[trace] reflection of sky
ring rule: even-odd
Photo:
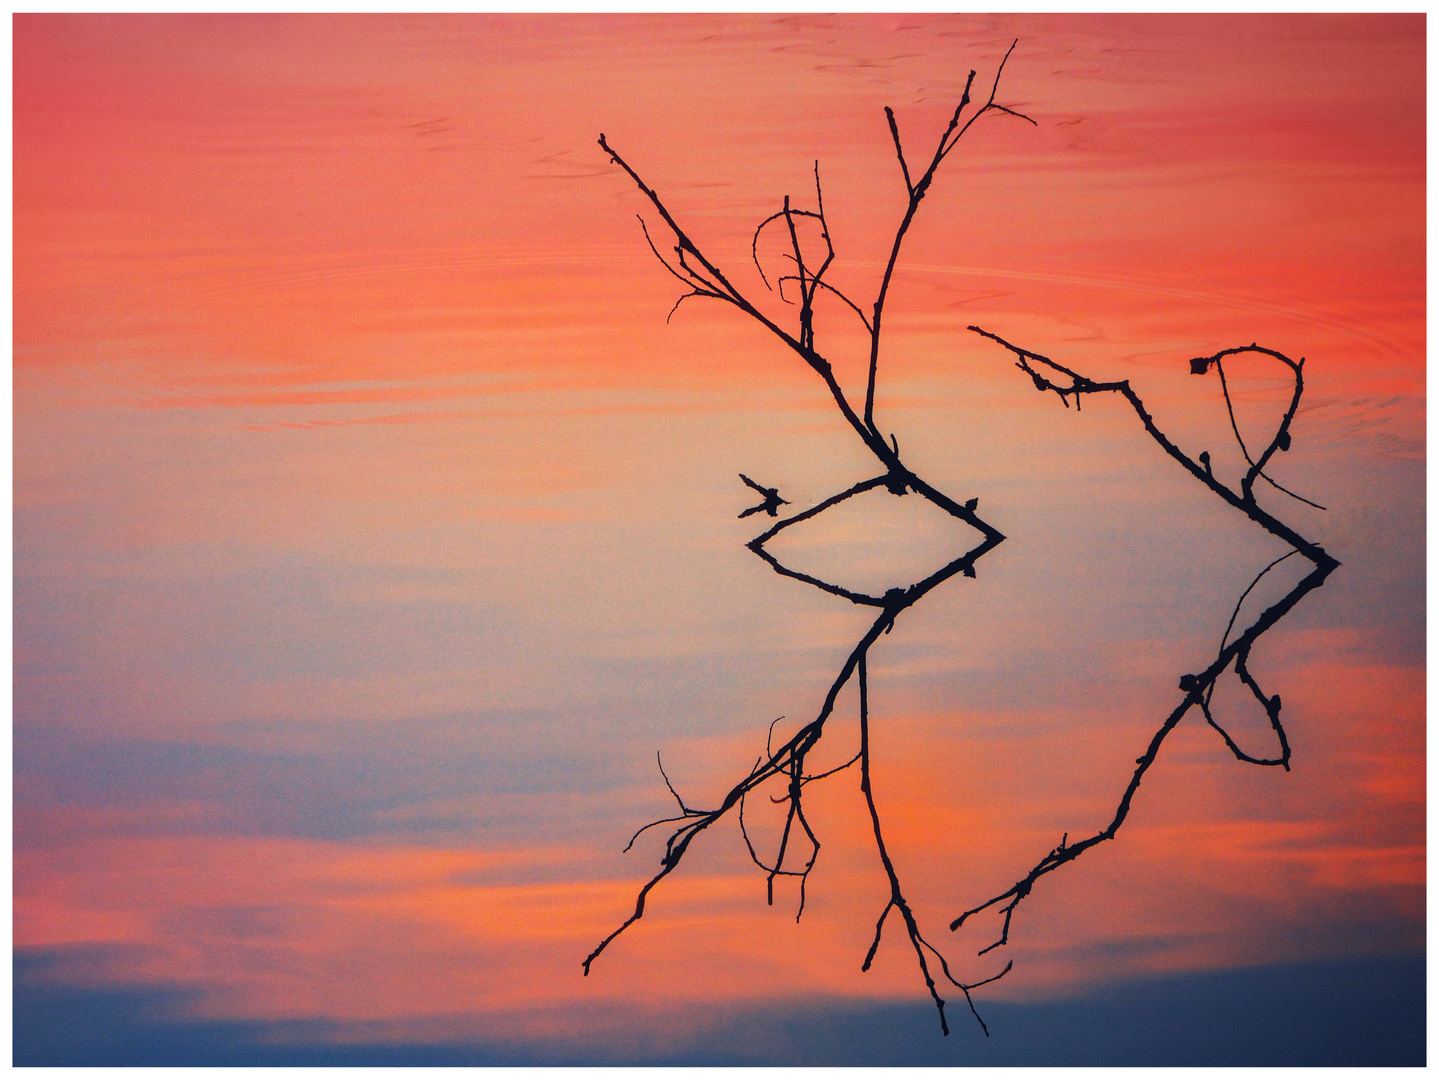
[[[649,1016],[685,1003],[919,997],[924,991],[900,937],[857,973],[885,893],[861,800],[845,776],[812,790],[824,850],[798,927],[782,884],[772,910],[732,828],[712,830],[585,982],[578,962],[623,915],[657,848],[617,854],[633,828],[666,809],[654,749],[681,790],[703,803],[747,769],[771,718],[809,716],[872,614],[775,575],[742,546],[757,531],[741,469],[803,508],[876,471],[814,376],[729,313],[689,302],[666,328],[675,285],[649,260],[633,217],[642,201],[593,144],[601,129],[747,288],[748,230],[787,192],[803,197],[819,156],[843,288],[870,295],[902,192],[881,110],[890,103],[916,147],[941,127],[971,63],[985,81],[1010,35],[1022,38],[999,93],[1041,124],[985,118],[946,165],[910,237],[887,317],[877,414],[916,470],[1008,535],[976,568],[925,597],[870,654],[876,792],[909,898],[967,973],[990,973],[942,924],[1012,882],[1063,834],[1100,828],[1184,672],[1210,659],[1236,596],[1281,547],[1177,472],[1115,401],[1066,412],[963,327],[974,321],[1097,377],[1129,376],[1168,432],[1233,471],[1218,388],[1187,375],[1187,357],[1254,340],[1310,360],[1293,449],[1272,471],[1331,511],[1260,497],[1345,565],[1256,648],[1250,667],[1284,700],[1295,771],[1242,768],[1204,727],[1187,720],[1166,745],[1120,838],[1043,882],[1015,919],[1013,974],[982,994],[1017,1002],[1124,978],[1262,963],[1412,955],[1423,945],[1423,18],[868,18],[229,19],[20,17],[15,28],[15,938],[71,985],[148,985],[182,992],[188,1014],[210,1020],[364,1022],[391,1039],[542,1033],[586,1008]],[[784,534],[794,564],[868,585],[906,584],[970,545],[965,528],[882,494]],[[1284,391],[1272,370],[1237,363],[1239,423],[1270,431]],[[839,375],[861,397],[859,344],[838,309],[825,312]],[[834,722],[833,764],[854,752],[853,690]],[[1265,718],[1231,694],[1233,730],[1264,746]]]

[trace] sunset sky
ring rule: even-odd
[[[602,131],[738,286],[791,329],[796,316],[758,278],[749,237],[786,196],[811,207],[818,159],[839,287],[869,306],[906,200],[883,107],[892,106],[911,161],[930,154],[973,68],[983,97],[1014,38],[997,99],[1037,121],[985,115],[944,164],[909,233],[886,311],[876,416],[918,473],[1001,529],[1005,542],[908,611],[868,660],[875,798],[914,912],[963,978],[1013,972],[975,994],[1001,1056],[1047,1003],[1275,971],[1377,971],[1423,959],[1425,925],[1425,16],[25,16],[14,17],[14,907],[18,1047],[60,1047],[48,1001],[134,1011],[135,1052],[181,1030],[272,1049],[486,1048],[494,1060],[722,1060],[720,1032],[802,1008],[914,1025],[916,1061],[962,1061],[983,1038],[958,1000],[943,1043],[908,941],[892,922],[870,972],[859,971],[888,891],[855,773],[814,785],[805,807],[824,844],[798,924],[793,883],[778,882],[774,906],[732,820],[706,833],[585,979],[579,963],[627,914],[663,850],[655,833],[620,853],[635,828],[674,809],[654,756],[690,803],[709,807],[750,768],[775,717],[786,736],[810,718],[873,614],[775,573],[743,546],[767,524],[737,473],[776,486],[798,511],[878,471],[814,372],[732,307],[691,299],[649,254],[636,214],[662,235],[649,201],[595,143]],[[1007,948],[979,957],[999,919],[947,931],[954,916],[1011,885],[1061,839],[1102,829],[1155,728],[1180,700],[1176,679],[1211,662],[1239,593],[1285,547],[1180,471],[1117,398],[1066,410],[967,325],[976,324],[1096,378],[1129,378],[1165,432],[1236,485],[1240,461],[1216,380],[1190,377],[1188,359],[1254,341],[1307,362],[1292,446],[1268,471],[1325,512],[1258,488],[1261,503],[1344,564],[1256,647],[1249,668],[1283,703],[1293,771],[1246,766],[1194,715],[1167,742],[1118,838],[1045,879],[1018,910]],[[974,535],[921,500],[877,490],[789,532],[775,548],[805,571],[864,590],[909,585],[972,545]],[[1227,367],[1241,431],[1262,444],[1289,400],[1279,366],[1240,357]],[[819,309],[819,342],[851,400],[863,402],[868,338],[838,303]],[[1214,697],[1240,739],[1268,756],[1269,723],[1231,674]],[[819,768],[856,750],[856,697],[846,689]],[[826,1049],[802,1039],[756,1053],[765,1061],[818,1062]],[[1274,602],[1304,573],[1291,559],[1247,603]]]

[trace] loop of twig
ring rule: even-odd
[[[1242,484],[1246,498],[1252,499],[1251,489],[1255,478],[1262,478],[1278,491],[1319,510],[1328,509],[1295,493],[1279,484],[1263,472],[1263,467],[1276,450],[1287,451],[1291,443],[1289,428],[1303,390],[1303,358],[1297,363],[1280,353],[1260,346],[1256,344],[1223,350],[1210,357],[1196,358],[1190,361],[1191,373],[1204,374],[1212,363],[1218,373],[1231,427],[1245,460],[1251,467]],[[1269,445],[1257,463],[1252,458],[1238,426],[1223,367],[1223,357],[1247,353],[1263,354],[1279,360],[1292,370],[1295,380],[1294,393],[1289,408]]]

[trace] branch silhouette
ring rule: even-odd
[[[891,909],[899,909],[929,991],[938,1009],[942,1031],[949,1032],[944,1003],[926,960],[926,951],[938,960],[944,977],[964,994],[973,1012],[974,1004],[968,993],[1005,973],[973,983],[963,983],[953,977],[946,959],[923,937],[901,887],[883,838],[870,783],[867,654],[874,641],[892,629],[899,615],[954,575],[974,576],[974,563],[1001,542],[1004,537],[984,537],[976,546],[907,588],[892,588],[880,597],[853,591],[788,568],[765,549],[766,542],[783,531],[861,493],[884,486],[885,475],[865,480],[805,511],[782,520],[747,545],[781,575],[800,580],[859,605],[878,609],[877,617],[852,650],[829,688],[818,715],[775,750],[767,739],[766,752],[726,794],[715,810],[691,809],[663,776],[682,813],[642,826],[634,837],[657,825],[680,823],[667,838],[660,870],[640,890],[633,913],[588,956],[582,965],[587,975],[591,964],[618,935],[643,916],[649,893],[677,867],[696,836],[734,810],[750,857],[767,875],[767,903],[774,904],[774,878],[785,875],[800,878],[800,906],[795,918],[802,916],[808,879],[822,846],[802,807],[803,791],[808,784],[840,773],[857,763],[861,765],[861,786],[875,831],[877,848],[891,888],[891,897],[878,921],[875,941],[861,968],[868,971],[878,945],[885,918]],[[841,691],[857,673],[860,697],[861,743],[858,753],[841,766],[815,774],[805,773],[806,760],[820,740]],[[769,780],[783,779],[785,794],[778,802],[788,806],[776,857],[768,862],[759,855],[744,819],[747,798]],[[794,857],[791,843],[797,832],[802,832],[808,845],[801,870],[786,868],[786,859]]]
[[[1126,819],[1142,779],[1155,760],[1165,739],[1191,709],[1198,705],[1208,724],[1218,732],[1239,761],[1289,770],[1291,751],[1280,717],[1281,698],[1264,694],[1247,667],[1253,644],[1289,612],[1307,594],[1320,586],[1340,564],[1331,555],[1259,506],[1252,487],[1276,451],[1287,451],[1291,445],[1290,427],[1303,391],[1303,358],[1296,362],[1283,354],[1253,343],[1189,361],[1191,374],[1204,375],[1213,367],[1222,373],[1223,358],[1243,354],[1260,354],[1279,360],[1293,372],[1294,388],[1287,412],[1256,463],[1249,453],[1235,423],[1227,383],[1220,382],[1233,429],[1249,468],[1240,481],[1238,493],[1215,477],[1207,450],[1196,461],[1177,447],[1155,424],[1144,404],[1125,379],[1101,384],[1046,357],[1013,344],[978,326],[968,329],[1003,346],[1018,358],[1015,365],[1029,376],[1040,393],[1053,391],[1067,407],[1072,394],[1078,409],[1084,395],[1112,393],[1122,396],[1134,410],[1148,433],[1166,453],[1214,493],[1294,549],[1262,570],[1240,597],[1223,636],[1217,656],[1202,672],[1181,675],[1178,686],[1185,696],[1154,733],[1119,801],[1107,827],[1071,845],[1067,835],[1011,888],[956,917],[949,927],[955,932],[972,916],[995,907],[1004,915],[999,939],[979,952],[979,956],[1008,943],[1013,913],[1039,880],[1099,844],[1113,838]],[[1281,757],[1263,760],[1245,753],[1214,719],[1210,708],[1216,679],[1230,666],[1265,710],[1280,746]],[[1281,562],[1298,553],[1314,567],[1287,595],[1267,609],[1233,641],[1229,638],[1244,602],[1260,580]],[[1067,376],[1068,384],[1058,383],[1033,365]]]
[[[698,836],[733,812],[750,859],[765,874],[767,903],[773,904],[776,879],[797,878],[800,917],[823,844],[802,803],[806,787],[859,766],[860,786],[889,891],[861,970],[870,970],[891,912],[898,912],[945,1035],[949,1030],[941,979],[959,990],[985,1034],[971,991],[1009,973],[1013,962],[988,978],[966,983],[955,978],[945,957],[923,934],[887,844],[872,783],[868,651],[918,600],[955,575],[973,578],[976,562],[1006,538],[978,514],[978,498],[957,502],[905,466],[895,433],[883,434],[874,417],[884,309],[906,235],[941,165],[980,117],[992,112],[1035,121],[995,99],[1013,43],[997,66],[988,99],[967,115],[976,73],[970,70],[962,96],[923,171],[912,172],[893,109],[884,110],[908,201],[869,311],[825,280],[837,257],[824,204],[818,161],[814,164],[815,208],[797,207],[789,196],[753,230],[750,255],[762,285],[795,313],[794,329],[787,329],[757,307],[683,228],[655,189],[600,135],[599,145],[639,188],[672,236],[663,254],[641,216],[642,235],[657,260],[685,289],[668,315],[692,297],[722,301],[763,327],[820,376],[841,415],[882,467],[882,472],[778,521],[746,545],[780,576],[804,583],[855,605],[876,609],[875,618],[843,661],[815,716],[775,748],[772,722],[763,752],[711,810],[694,809],[677,793],[657,756],[661,775],[680,812],[641,826],[624,850],[651,828],[670,825],[658,871],[639,888],[632,913],[582,961],[585,975],[604,950],[644,915],[650,894],[677,868]],[[1280,715],[1282,700],[1263,691],[1249,667],[1253,644],[1340,565],[1321,547],[1257,503],[1256,480],[1313,507],[1324,508],[1280,485],[1266,472],[1276,453],[1289,451],[1291,424],[1303,393],[1303,363],[1255,343],[1189,361],[1196,376],[1217,370],[1229,420],[1247,467],[1236,486],[1217,479],[1207,450],[1193,459],[1162,432],[1127,380],[1101,383],[973,325],[972,330],[1008,350],[1038,389],[1080,409],[1087,395],[1109,394],[1124,398],[1161,449],[1195,479],[1292,549],[1259,573],[1238,600],[1213,661],[1202,671],[1178,679],[1184,697],[1153,734],[1107,827],[1072,844],[1068,834],[1013,887],[955,918],[951,931],[979,913],[995,908],[1004,915],[999,938],[978,955],[1007,944],[1014,911],[1041,878],[1115,835],[1128,816],[1134,796],[1170,731],[1196,706],[1240,762],[1290,769],[1291,749]],[[881,488],[898,497],[914,492],[979,532],[979,543],[920,581],[875,596],[788,567],[766,547],[778,534],[857,496]],[[1223,363],[1248,356],[1263,356],[1285,365],[1295,378],[1292,399],[1275,433],[1256,457],[1239,431]],[[817,301],[832,297],[858,318],[868,334],[867,382],[862,408],[854,407],[818,346]],[[1212,705],[1215,682],[1230,667],[1268,716],[1280,750],[1279,757],[1259,757],[1244,751],[1214,717]],[[859,699],[859,746],[842,764],[817,772],[806,771],[843,689],[854,679]],[[1313,570],[1237,635],[1232,635],[1245,601],[1265,575],[1294,554],[1309,560]],[[753,797],[772,783],[769,805],[784,808],[773,856],[760,852],[746,817]],[[761,512],[775,519],[789,500],[741,472],[738,477],[763,500],[739,513],[741,519]],[[759,246],[771,228],[783,231],[782,272],[766,273]],[[817,227],[822,249],[816,251],[812,237]]]
[[[955,979],[946,960],[922,934],[885,843],[871,781],[867,651],[881,635],[890,632],[900,614],[954,575],[975,576],[974,563],[1005,537],[977,514],[978,498],[957,502],[905,466],[895,434],[885,437],[874,422],[874,404],[884,306],[906,234],[942,162],[981,116],[995,111],[1035,122],[995,100],[1004,66],[1014,48],[1012,43],[997,67],[988,100],[965,118],[976,73],[970,70],[962,96],[924,172],[914,181],[906,160],[893,110],[885,109],[908,197],[870,313],[824,279],[837,257],[825,211],[818,161],[814,164],[815,209],[797,207],[787,195],[779,210],[757,224],[749,252],[764,286],[797,310],[795,331],[785,329],[759,309],[685,231],[659,195],[601,134],[598,144],[641,190],[673,237],[668,254],[662,254],[641,217],[643,236],[656,258],[685,288],[669,315],[691,296],[729,303],[770,332],[821,377],[842,416],[885,470],[781,521],[746,545],[781,576],[800,581],[855,604],[877,609],[876,618],[845,659],[816,716],[776,749],[772,746],[773,723],[764,752],[712,810],[692,810],[663,777],[681,813],[649,823],[631,838],[659,825],[675,825],[666,840],[660,870],[640,888],[632,914],[582,961],[585,975],[607,946],[643,916],[650,893],[677,868],[696,837],[734,810],[750,858],[766,875],[767,901],[773,905],[775,880],[781,876],[798,878],[800,898],[797,920],[803,913],[807,885],[822,845],[802,806],[805,787],[860,764],[861,789],[872,823],[877,851],[890,888],[890,898],[878,918],[874,940],[861,969],[870,970],[889,912],[899,911],[945,1035],[950,1029],[930,961],[937,961],[941,976],[962,993],[986,1035],[970,992],[1009,971],[970,984]],[[882,487],[897,497],[913,491],[979,532],[979,544],[918,582],[874,597],[787,567],[766,549],[767,542],[783,531],[860,494]],[[817,349],[816,302],[822,294],[835,298],[857,316],[869,335],[868,378],[862,420],[835,376],[832,364]],[[860,702],[860,747],[844,764],[818,773],[806,773],[806,760],[820,741],[839,694],[852,678],[857,679]],[[761,857],[745,818],[748,799],[769,780],[781,782],[784,794],[769,801],[786,808],[774,858]],[[770,280],[761,261],[760,240],[768,228],[782,225],[788,241],[785,271]],[[764,500],[740,513],[741,518],[762,512],[776,518],[784,501],[776,488],[765,487],[741,472],[740,479]],[[824,248],[817,258],[807,258],[800,227],[817,227]]]
[[[794,272],[775,279],[782,292],[784,282],[795,282],[799,296],[796,333],[788,332],[753,304],[684,230],[659,195],[601,134],[597,144],[632,180],[662,218],[673,237],[670,259],[658,249],[642,216],[639,220],[647,243],[660,264],[686,287],[670,314],[686,299],[697,297],[719,300],[735,307],[777,337],[821,377],[844,418],[889,473],[888,485],[895,494],[914,489],[988,536],[1001,535],[971,512],[924,482],[903,465],[893,433],[887,441],[874,422],[874,403],[884,308],[903,241],[940,166],[978,119],[992,111],[1036,123],[1033,119],[996,101],[1000,80],[1017,38],[999,62],[987,101],[965,119],[976,71],[970,70],[963,93],[922,176],[913,182],[904,154],[893,109],[884,109],[906,186],[907,200],[869,318],[853,300],[823,280],[836,254],[825,213],[818,161],[814,167],[816,210],[797,208],[786,195],[780,210],[761,221],[752,237],[751,256],[766,289],[773,289],[759,259],[758,242],[767,226],[783,221],[787,229]],[[837,297],[859,317],[870,336],[868,378],[862,420],[835,377],[831,362],[817,351],[814,301],[822,290]],[[817,221],[826,250],[817,265],[807,264],[796,221]]]

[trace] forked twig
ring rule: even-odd
[[[864,418],[865,424],[875,435],[879,435],[873,416],[883,309],[904,238],[939,166],[978,119],[992,110],[1009,114],[1037,125],[1033,119],[995,102],[999,82],[1008,59],[1018,43],[1016,39],[1010,46],[997,68],[989,97],[985,104],[960,127],[961,114],[970,103],[970,93],[976,73],[973,69],[969,72],[961,99],[952,116],[925,171],[917,182],[912,182],[901,144],[897,122],[892,109],[885,107],[886,116],[909,195],[909,200],[905,215],[897,230],[875,303],[871,325],[871,341]]]

